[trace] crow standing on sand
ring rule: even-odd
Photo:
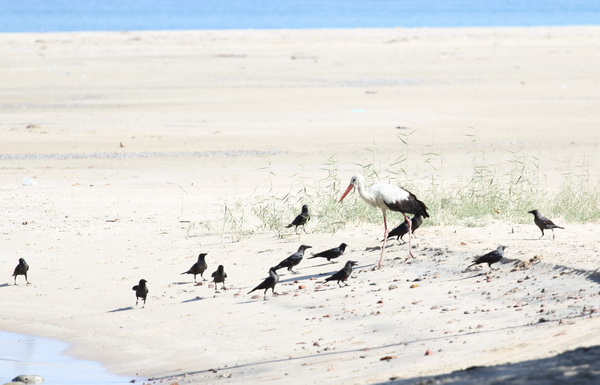
[[[272,289],[272,294],[275,295],[274,289],[275,285],[279,282],[279,277],[274,267],[269,268],[269,277],[268,277],[261,283],[253,289],[246,294],[249,294],[256,290],[264,289],[264,299],[266,299],[266,293],[268,289]]]
[[[344,282],[345,286],[349,286],[348,285],[345,281],[349,278],[352,272],[352,267],[358,263],[355,261],[347,261],[344,267],[340,270],[329,277],[325,279],[325,282],[332,281],[337,281],[338,285],[342,287],[340,283],[340,282]]]
[[[213,281],[215,285],[215,292],[217,292],[217,284],[219,283],[223,283],[222,288],[223,290],[227,290],[225,286],[225,278],[227,278],[227,275],[224,270],[224,266],[223,265],[219,265],[217,270],[216,271],[212,273]]]
[[[406,242],[401,238],[408,233],[408,223],[405,219],[405,221],[395,228],[388,233],[388,239],[396,236],[398,241],[402,240],[405,244]],[[412,224],[412,235],[418,229],[423,222],[423,216],[419,215],[414,215],[411,220]]]
[[[302,206],[302,210],[300,214],[288,225],[287,224],[286,228],[291,228],[289,227],[295,226],[295,230],[297,233],[298,227],[298,226],[302,226],[303,230],[306,232],[304,225],[310,220],[310,216],[308,207],[306,204]]]
[[[341,243],[338,247],[332,248],[312,255],[312,256],[306,259],[311,259],[319,257],[324,258],[331,262],[336,262],[330,260],[337,258],[342,255],[345,251],[345,250],[348,245],[345,243]]]
[[[136,302],[135,304],[137,307],[139,298],[142,298],[144,303],[142,307],[145,307],[146,299],[149,292],[149,291],[146,284],[148,282],[144,279],[139,280],[139,284],[132,287],[132,290],[134,290],[136,294]]]
[[[467,267],[468,269],[473,266],[478,264],[487,263],[490,269],[494,270],[491,265],[498,262],[503,258],[504,254],[504,250],[508,246],[499,246],[497,249],[477,258],[472,264]]]
[[[24,276],[28,285],[29,283],[27,276],[27,273],[29,269],[29,267],[24,258],[19,258],[19,262],[17,266],[15,268],[13,273],[14,281],[15,286],[16,284],[16,277],[19,275],[24,275]]]
[[[303,258],[305,250],[312,247],[305,245],[301,245],[298,250],[298,251],[292,254],[288,257],[280,262],[277,266],[273,267],[276,272],[277,270],[285,267],[289,271],[294,274],[298,273],[291,269],[296,266],[300,263]]]
[[[200,274],[203,280],[206,280],[203,276],[204,271],[207,269],[207,264],[205,260],[205,255],[206,257],[207,253],[200,253],[198,257],[197,262],[193,264],[193,266],[187,271],[180,274],[193,274],[194,276],[194,282],[196,282],[196,275]]]
[[[540,229],[542,233],[542,236],[538,239],[541,239],[544,235],[544,230],[548,230],[548,229],[552,230],[553,235],[553,239],[555,239],[554,232],[554,228],[558,228],[563,229],[565,228],[554,224],[551,220],[541,215],[538,210],[533,210],[528,212],[529,213],[534,215],[534,222]]]

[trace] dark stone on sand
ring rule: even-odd
[[[13,382],[27,384],[41,384],[44,382],[44,378],[42,376],[36,375],[27,375],[21,374],[23,375],[19,375],[12,379]]]

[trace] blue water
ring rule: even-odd
[[[81,360],[65,355],[64,351],[68,348],[68,344],[54,340],[5,332],[0,331],[0,384],[8,382],[19,374],[39,375],[45,378],[44,385],[90,385],[94,384],[111,385],[124,385],[134,378],[125,378],[110,373],[98,363],[91,361]]]
[[[600,25],[600,0],[382,0],[0,0],[0,32],[104,31],[217,29],[302,29],[325,28],[445,27]]]

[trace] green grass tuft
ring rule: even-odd
[[[472,172],[469,177],[449,183],[441,178],[443,160],[432,144],[423,157],[429,170],[429,176],[420,180],[409,180],[407,173],[407,155],[402,153],[398,158],[388,162],[389,168],[384,169],[376,157],[376,151],[369,151],[370,159],[363,159],[355,164],[370,184],[383,180],[401,179],[406,182],[403,186],[414,193],[428,205],[431,217],[422,226],[440,225],[483,226],[495,220],[523,223],[531,223],[531,215],[526,212],[536,208],[546,216],[580,223],[600,221],[600,183],[593,182],[585,163],[564,175],[564,182],[558,191],[547,191],[540,175],[539,159],[527,156],[519,151],[510,152],[508,172],[501,173],[497,170],[508,168],[487,162],[483,152],[477,152],[472,162]],[[282,195],[274,193],[272,187],[268,194],[254,196],[235,202],[224,202],[220,230],[231,234],[232,241],[257,231],[273,231],[279,238],[293,233],[293,229],[284,228],[299,212],[302,204],[309,204],[312,220],[306,225],[308,232],[320,232],[335,233],[349,224],[382,223],[381,211],[368,206],[355,192],[342,203],[338,202],[351,175],[340,176],[336,159],[328,158],[320,171],[326,172],[321,180],[313,180],[302,175],[295,175],[289,192]],[[395,226],[403,220],[400,213],[388,213],[389,226]],[[409,134],[398,138],[406,146]],[[273,175],[270,166],[266,168],[270,179]]]

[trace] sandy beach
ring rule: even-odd
[[[403,383],[473,367],[538,362],[575,349],[600,346],[599,223],[578,223],[567,217],[551,218],[565,227],[542,237],[535,224],[490,220],[481,227],[423,225],[415,234],[414,259],[407,260],[407,246],[390,240],[382,269],[376,269],[384,223],[347,223],[340,232],[317,232],[318,211],[302,232],[282,231],[283,236],[258,228],[257,218],[244,216],[245,233],[231,235],[231,223],[223,222],[223,211],[256,196],[293,195],[301,203],[302,189],[328,177],[334,163],[340,197],[351,176],[369,162],[384,171],[381,179],[424,189],[433,169],[442,181],[469,180],[475,157],[482,157],[501,174],[514,167],[515,153],[534,164],[548,191],[558,190],[566,175],[585,173],[596,183],[600,177],[600,49],[600,27],[411,29],[0,34],[3,77],[1,95],[0,187],[3,203],[0,303],[0,329],[58,339],[71,344],[70,355],[100,362],[112,372],[158,383],[313,383],[328,384]],[[268,269],[306,243],[314,253],[343,243],[350,245],[337,264],[318,259],[302,260],[295,275],[282,269],[276,295],[245,294],[265,278]],[[225,291],[183,273],[194,263],[199,252],[208,253],[206,279],[222,263],[228,275]],[[473,258],[502,245],[508,246],[504,260],[491,273],[486,265],[465,271]],[[322,281],[349,260],[358,261],[346,288]],[[137,306],[131,287],[146,278],[150,293],[145,307]],[[30,264],[29,286],[20,275],[15,286],[11,274],[20,257]],[[366,205],[355,192],[342,205]],[[584,369],[593,383],[600,375],[588,366]],[[401,157],[403,170],[393,170]]]

